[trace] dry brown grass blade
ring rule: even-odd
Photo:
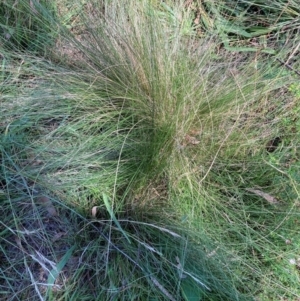
[[[271,195],[260,190],[251,188],[246,188],[246,191],[252,192],[254,194],[263,198],[269,203],[273,205],[275,204],[279,204],[279,203],[278,199]]]
[[[167,290],[155,277],[151,276],[150,277],[150,278],[154,285],[159,288],[160,291],[171,301],[176,301],[176,300]]]

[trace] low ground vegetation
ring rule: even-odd
[[[276,0],[267,6],[264,1],[240,1],[233,6],[231,1],[138,1],[59,1],[6,1],[0,4],[0,47],[1,53],[0,118],[0,300],[7,300],[226,300],[299,300],[300,241],[299,232],[300,129],[299,40],[299,11],[297,3]]]

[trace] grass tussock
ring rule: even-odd
[[[291,230],[299,217],[299,160],[298,92],[294,75],[270,57],[265,61],[265,54],[232,54],[220,49],[217,35],[199,38],[193,31],[187,31],[187,25],[196,7],[186,7],[186,3],[173,5],[128,0],[121,4],[117,1],[74,3],[76,30],[66,28],[67,17],[59,19],[64,7],[57,7],[55,19],[45,7],[45,15],[32,12],[49,29],[49,18],[57,28],[56,47],[48,48],[44,57],[28,48],[20,50],[18,42],[11,51],[2,43],[1,87],[0,155],[1,249],[0,293],[3,300],[210,300],[274,300],[278,297],[296,298],[299,292],[295,285],[299,276],[288,263],[293,258],[297,267],[297,234]],[[42,44],[37,41],[35,45],[40,50]],[[83,14],[77,13],[79,4]]]

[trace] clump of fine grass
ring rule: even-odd
[[[47,53],[46,49],[52,45],[57,35],[57,26],[54,15],[53,4],[46,1],[38,1],[34,0],[30,1],[14,1],[9,0],[5,1],[2,1],[0,5],[0,39],[1,47],[15,51],[24,51],[42,54]]]
[[[161,23],[159,13],[145,2],[137,4],[130,0],[122,4],[112,1],[103,8],[98,5],[85,7],[83,18],[84,29],[80,38],[64,31],[64,39],[80,53],[80,61],[72,64],[73,57],[59,61],[59,49],[55,59],[59,66],[44,60],[18,54],[12,62],[19,68],[4,68],[8,92],[5,96],[4,120],[1,124],[1,176],[3,211],[9,218],[3,221],[3,253],[7,270],[1,276],[1,282],[8,288],[6,293],[24,299],[29,297],[107,300],[113,298],[124,300],[193,300],[242,300],[259,283],[262,271],[256,269],[255,277],[250,277],[255,265],[248,254],[259,251],[263,254],[270,239],[261,239],[260,229],[274,230],[273,224],[265,226],[262,220],[268,213],[275,214],[276,208],[265,204],[256,196],[251,195],[246,189],[269,189],[273,184],[266,179],[277,174],[272,166],[262,165],[265,143],[276,136],[275,121],[255,130],[255,126],[265,120],[267,113],[257,110],[269,108],[271,91],[282,86],[286,78],[269,77],[253,63],[239,65],[231,62],[226,65],[210,61],[217,45],[210,39],[199,41],[182,36],[181,23]],[[20,271],[15,284],[9,279],[16,270]],[[20,283],[20,278],[26,278],[27,290]],[[17,248],[19,257],[14,258],[11,254]],[[6,53],[7,62],[12,58]]]
[[[127,27],[127,20],[121,19],[126,24],[100,24],[87,39],[89,46],[77,45],[84,50],[83,58],[87,67],[73,70],[61,67],[55,67],[48,62],[33,61],[41,77],[30,67],[32,58],[23,56],[23,61],[17,74],[9,74],[22,88],[22,92],[7,94],[7,103],[13,99],[9,108],[4,111],[6,119],[2,127],[3,190],[10,201],[4,206],[5,210],[12,209],[16,217],[12,223],[4,222],[4,229],[11,229],[19,244],[12,243],[12,248],[21,248],[21,255],[30,261],[24,266],[8,254],[12,251],[7,246],[4,252],[7,264],[17,266],[31,283],[28,290],[23,290],[11,283],[4,273],[2,279],[16,296],[43,295],[53,294],[36,282],[42,277],[41,283],[51,283],[50,271],[59,267],[65,254],[78,257],[83,263],[77,263],[73,278],[69,281],[67,275],[65,282],[57,278],[52,290],[68,287],[65,294],[69,295],[76,282],[80,282],[88,278],[94,286],[81,286],[72,292],[77,299],[82,295],[108,299],[113,293],[125,298],[138,299],[142,296],[177,300],[187,289],[181,288],[181,283],[195,289],[193,293],[232,299],[234,288],[222,284],[224,275],[219,279],[217,267],[203,256],[196,270],[190,266],[194,255],[189,255],[185,244],[178,248],[177,237],[182,245],[185,241],[184,237],[154,224],[158,218],[151,220],[147,225],[131,219],[136,215],[130,212],[131,203],[138,207],[139,200],[132,202],[129,198],[135,196],[135,189],[140,187],[146,180],[164,176],[169,154],[181,138],[185,129],[181,122],[193,104],[183,100],[190,84],[184,77],[194,63],[185,58],[188,52],[176,46],[179,40],[167,41],[163,31],[156,37],[155,24],[148,28],[153,36],[150,44],[141,34],[136,35],[133,27]],[[52,226],[65,217],[70,220],[63,208],[78,212],[73,227],[79,236],[75,240],[59,241],[58,251],[46,244],[56,239],[56,231],[44,233],[48,218]],[[38,221],[37,228],[42,234],[35,238],[31,232],[23,206],[33,209],[27,212]],[[53,266],[49,267],[38,255],[36,248],[40,241],[45,241],[45,248],[37,251],[51,261]],[[137,19],[140,30],[147,30],[146,15]],[[46,197],[48,201],[43,203],[46,217],[41,216],[36,206]],[[127,216],[128,222],[111,223],[114,217]],[[191,280],[181,281],[180,273],[190,273]],[[118,46],[122,28],[127,30],[124,34],[124,44]],[[176,268],[179,264],[184,265],[185,259],[190,268],[186,271]],[[105,31],[115,30],[120,36],[115,39]],[[95,45],[95,40],[106,37],[106,44]],[[35,270],[34,261],[42,267],[42,276]],[[97,220],[88,221],[95,207]],[[134,272],[128,280],[125,275],[134,268]],[[92,288],[99,285],[104,288],[99,292]],[[14,182],[22,184],[15,187],[18,195],[14,195]],[[145,288],[137,293],[135,284]],[[108,194],[109,206],[102,198]],[[171,113],[177,117],[173,120],[168,119]],[[85,231],[76,231],[76,225],[81,227]],[[51,213],[52,206],[60,215]],[[68,232],[71,222],[63,227]],[[29,249],[30,239],[36,239]],[[92,266],[92,261],[96,262],[96,271]],[[172,60],[167,57],[172,49]],[[115,266],[115,255],[117,259],[119,267]],[[142,42],[149,43],[141,49]],[[95,60],[95,48],[99,52]],[[110,288],[113,284],[120,289]],[[61,273],[64,265],[56,273]],[[186,86],[180,86],[183,80]],[[124,276],[118,280],[118,274]],[[183,58],[180,64],[179,55]],[[20,227],[25,229],[19,232]]]

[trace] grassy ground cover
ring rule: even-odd
[[[221,2],[203,1],[77,1],[68,2],[4,1],[0,6],[1,37],[0,130],[0,240],[0,300],[127,300],[299,300],[300,237],[299,233],[299,185],[300,95],[298,54],[300,41],[297,37],[299,14],[296,3],[277,0],[267,5],[260,1]]]

